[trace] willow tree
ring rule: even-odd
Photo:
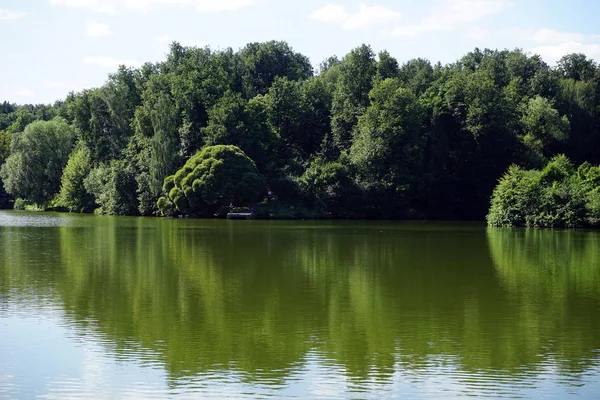
[[[13,134],[11,141],[11,153],[0,169],[0,176],[7,192],[16,197],[20,197],[43,207],[58,193],[60,189],[62,172],[67,163],[69,156],[74,145],[75,131],[64,119],[58,117],[50,121],[39,121],[28,124],[24,131]]]

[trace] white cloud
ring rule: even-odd
[[[386,33],[392,36],[413,37],[421,34],[444,31],[450,31],[462,26],[476,22],[503,11],[512,5],[512,0],[437,0],[432,6],[427,16],[416,24],[399,25]]]
[[[543,59],[551,65],[553,65],[564,56],[573,53],[584,53],[589,58],[600,60],[600,43],[585,44],[580,42],[570,41],[552,45],[546,45],[535,47],[529,50],[531,53],[540,55]]]
[[[94,65],[107,68],[116,68],[121,65],[130,66],[135,67],[141,65],[136,60],[126,59],[117,59],[112,57],[104,56],[98,56],[94,57],[86,57],[83,62],[86,64]]]
[[[199,12],[219,12],[236,11],[243,8],[263,3],[269,0],[49,0],[51,4],[65,7],[86,9],[90,11],[104,13],[113,13],[127,11],[147,12],[158,6],[176,6],[193,7]]]
[[[349,11],[345,6],[337,4],[328,4],[312,12],[310,16],[311,19],[340,26],[342,29],[349,30],[362,29],[377,26],[379,27],[393,23],[399,20],[403,15],[399,12],[383,6],[375,5],[360,4],[357,11],[353,12]]]
[[[574,42],[580,42],[591,39],[595,39],[595,35],[585,35],[581,33],[573,32],[564,32],[546,28],[535,28],[537,29],[530,28],[526,29],[522,28],[512,28],[506,32],[509,38],[521,41],[525,40],[533,42],[541,45],[546,44],[554,44],[573,41]]]
[[[553,65],[561,58],[567,54],[576,53],[584,53],[589,57],[600,61],[600,35],[594,34],[586,34],[575,32],[569,32],[546,28],[514,28],[499,32],[496,34],[504,37],[506,41],[519,43],[519,47],[525,48],[527,52],[540,55],[548,64]]]
[[[92,37],[103,37],[110,36],[112,33],[108,25],[100,23],[95,20],[86,20],[86,35]]]
[[[549,43],[558,43],[575,41],[576,42],[582,42],[586,36],[580,33],[568,32],[562,32],[551,29],[539,29],[533,33],[533,41],[544,44]]]
[[[17,11],[13,11],[5,9],[0,8],[0,20],[12,20],[22,18],[26,16],[27,14],[23,12]]]

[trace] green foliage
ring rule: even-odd
[[[571,163],[565,156],[560,155],[552,159],[542,171],[531,170],[527,171],[512,165],[499,182],[493,193],[490,210],[487,219],[489,225],[494,226],[563,227],[571,228],[598,224],[598,188],[595,184],[600,176],[600,167],[582,166],[576,171]]]
[[[403,64],[399,69],[397,76],[404,82],[406,86],[411,88],[415,93],[420,94],[424,93],[431,84],[434,78],[434,72],[433,68],[428,60],[420,58],[411,60]]]
[[[361,208],[361,194],[360,189],[353,180],[351,171],[348,162],[339,161],[337,162],[326,162],[322,158],[318,158],[312,161],[310,165],[300,179],[301,187],[305,195],[315,206],[326,214],[335,217],[346,217],[354,215],[359,215]]]
[[[499,182],[493,193],[490,210],[487,219],[488,223],[492,226],[499,226],[506,227],[532,224],[531,218],[535,213],[536,208],[534,202],[539,197],[538,176],[540,174],[535,171],[527,171],[513,164],[499,181]]]
[[[60,189],[61,178],[63,169],[66,165],[74,143],[75,135],[74,129],[66,123],[64,119],[58,117],[50,121],[39,121],[29,124],[23,132],[14,133],[11,142],[11,153],[0,169],[0,176],[7,192],[16,197],[20,197],[43,207],[57,194]]]
[[[583,80],[589,80],[593,78],[596,70],[596,65],[593,60],[587,59],[586,55],[581,53],[575,53],[566,55],[558,61],[558,70],[566,79]]]
[[[14,210],[25,210],[25,209],[28,204],[26,201],[21,198],[17,198],[14,202]]]
[[[384,80],[390,78],[397,78],[399,75],[399,65],[396,59],[390,55],[387,51],[383,50],[378,54],[377,69],[375,79],[378,81]]]
[[[254,162],[249,158],[238,148],[232,145],[217,145],[206,147],[186,162],[184,166],[173,175],[165,178],[163,186],[164,197],[160,198],[157,204],[162,215],[170,215],[173,211],[173,206],[181,213],[188,215],[212,215],[219,207],[231,204],[238,205],[246,205],[257,201],[264,194],[266,186],[264,178],[257,170]]]
[[[251,98],[259,94],[265,94],[277,76],[281,78],[287,77],[291,80],[302,80],[306,79],[312,75],[312,67],[307,57],[299,53],[294,52],[292,48],[285,42],[270,41],[263,43],[249,43],[240,53],[240,60],[243,72],[243,85],[246,98]]]
[[[442,66],[417,57],[400,65],[385,49],[376,55],[369,45],[358,46],[342,58],[330,57],[321,64],[315,77],[309,60],[282,41],[246,44],[241,50],[188,47],[173,42],[164,60],[135,69],[119,67],[102,86],[71,94],[51,105],[18,105],[7,102],[0,103],[0,164],[8,160],[2,170],[15,179],[1,183],[32,203],[30,192],[41,186],[26,182],[45,182],[43,168],[29,168],[29,158],[38,156],[8,149],[7,144],[33,122],[50,120],[58,115],[74,129],[80,142],[89,150],[91,169],[107,170],[105,184],[112,187],[110,196],[100,193],[102,179],[96,179],[95,196],[99,200],[103,212],[155,214],[165,178],[174,174],[181,165],[206,146],[232,145],[241,149],[255,164],[277,195],[299,207],[305,193],[311,205],[330,216],[334,208],[340,215],[363,214],[375,218],[413,218],[482,219],[488,210],[490,197],[500,177],[512,163],[522,168],[541,168],[558,154],[564,154],[577,165],[585,163],[600,164],[600,68],[583,54],[565,55],[553,69],[536,56],[521,51],[474,49],[456,62]],[[547,203],[563,204],[575,214],[551,208],[522,225],[562,225],[596,224],[599,199],[596,189],[583,188],[587,220],[581,223],[580,202],[570,203],[565,199],[579,197],[577,186],[562,178],[538,196]],[[301,184],[301,177],[325,174],[341,178],[341,170],[328,169],[345,163],[360,191],[361,201],[318,200],[308,180]],[[7,206],[11,196],[0,188],[0,207]],[[45,203],[57,188],[54,182],[53,189],[35,197]],[[513,224],[512,210],[504,217],[498,217],[499,224]],[[126,172],[111,173],[115,160],[124,164]],[[70,207],[79,208],[80,201],[61,198]],[[189,202],[184,193],[173,192],[178,201]],[[14,185],[16,177],[26,184]]]
[[[521,121],[524,131],[523,141],[525,145],[532,153],[535,161],[539,163],[545,160],[552,154],[556,148],[560,148],[560,143],[567,141],[570,128],[568,119],[564,116],[560,116],[557,110],[553,108],[550,101],[540,96],[536,96],[530,99],[522,116]]]
[[[10,133],[22,132],[27,125],[37,120],[34,114],[29,108],[23,108],[18,109],[14,112],[13,121],[11,125],[7,127],[7,131]]]
[[[306,161],[319,150],[321,143],[329,131],[330,127],[330,114],[329,109],[331,100],[322,82],[316,79],[302,82],[291,81],[286,78],[275,79],[269,91],[264,97],[269,125],[276,134],[281,142],[283,156],[287,158],[293,158],[301,162]]]
[[[136,215],[138,212],[138,201],[136,193],[137,185],[135,178],[135,171],[127,161],[123,160],[114,160],[108,165],[102,165],[91,170],[89,174],[84,180],[84,186],[86,191],[94,196],[96,202],[100,207],[98,211],[103,214],[122,215]]]
[[[260,169],[268,169],[275,156],[276,136],[267,123],[267,106],[262,95],[247,101],[240,94],[228,91],[209,111],[209,118],[208,125],[202,131],[206,144],[210,146],[217,145],[233,145],[239,148],[251,158],[259,160]]]
[[[10,148],[11,134],[8,132],[0,130],[0,166],[4,163],[6,159],[10,154]],[[1,178],[0,181],[0,209],[9,207],[10,196],[8,194],[5,190]]]
[[[385,204],[383,212],[393,215],[408,214],[406,208],[415,197],[417,178],[421,172],[423,152],[423,137],[421,133],[421,110],[413,92],[403,87],[399,79],[390,78],[376,84],[370,94],[370,105],[358,123],[358,131],[350,151],[350,160],[357,170],[359,182],[374,197],[387,200],[387,204],[382,201],[380,205]]]
[[[71,154],[62,174],[61,183],[61,190],[57,197],[57,205],[76,212],[85,212],[93,210],[94,201],[93,197],[86,190],[84,184],[84,180],[90,172],[91,168],[91,156],[89,150],[83,146],[78,146]]]
[[[351,51],[343,60],[339,68],[339,75],[332,103],[332,118],[331,125],[333,141],[339,150],[348,149],[351,145],[351,133],[355,126],[360,115],[365,111],[369,104],[369,93],[373,86],[373,81],[377,71],[377,65],[372,47],[363,45]]]

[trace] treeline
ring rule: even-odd
[[[566,55],[553,67],[522,51],[473,50],[458,61],[444,66],[418,58],[401,65],[385,50],[376,55],[368,45],[359,46],[341,59],[332,56],[314,71],[307,57],[294,51],[284,42],[251,43],[239,51],[186,47],[173,43],[165,61],[135,69],[120,67],[102,87],[71,94],[51,106],[18,106],[7,103],[0,105],[0,173],[6,193],[0,195],[6,206],[13,197],[17,206],[32,202],[41,207],[61,207],[76,211],[99,211],[111,214],[134,215],[159,215],[158,200],[171,212],[179,195],[166,192],[186,188],[172,184],[187,161],[209,145],[235,145],[253,162],[259,174],[253,182],[260,182],[260,197],[274,199],[299,213],[332,217],[481,219],[487,214],[494,186],[512,163],[525,169],[542,168],[556,155],[565,154],[575,165],[600,162],[600,68],[582,54]],[[224,194],[214,201],[220,206],[248,198]],[[222,165],[218,159],[209,165]],[[191,189],[195,181],[186,182]]]

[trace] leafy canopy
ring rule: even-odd
[[[164,215],[171,214],[175,208],[178,212],[188,215],[209,215],[220,207],[232,203],[236,205],[244,205],[257,201],[264,192],[266,187],[265,179],[258,171],[254,162],[241,150],[237,147],[232,145],[217,145],[206,147],[189,159],[183,167],[174,174],[165,178],[163,188],[165,195],[158,200],[159,211]]]
[[[45,206],[56,194],[60,189],[62,171],[66,164],[74,144],[75,131],[63,118],[57,117],[50,121],[37,121],[28,125],[23,132],[14,133],[11,140],[11,153],[0,169],[0,176],[7,192],[16,197],[31,201],[41,206]]]

